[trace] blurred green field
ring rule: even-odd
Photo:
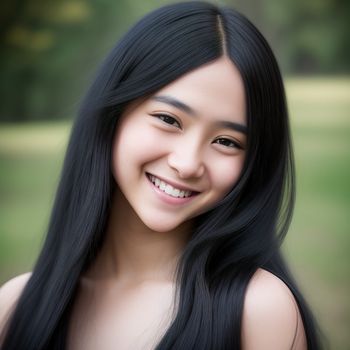
[[[345,350],[350,348],[350,253],[349,221],[350,211],[350,78],[287,78],[286,82],[295,149],[297,177],[297,200],[294,218],[284,248],[291,267],[306,297],[309,301],[329,341],[331,349]],[[40,123],[14,125],[0,124],[0,284],[13,276],[30,270],[40,247],[48,220],[59,175],[70,127],[68,122]]]

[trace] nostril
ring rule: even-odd
[[[168,165],[177,172],[179,178],[184,179],[193,178],[197,178],[202,176],[204,172],[204,166],[201,160],[197,157],[191,156],[187,151],[187,156],[185,155],[181,157],[173,154],[168,157]]]

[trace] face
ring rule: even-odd
[[[228,58],[222,58],[193,70],[160,90],[145,100],[134,102],[122,115],[114,140],[112,156],[112,172],[129,210],[134,211],[144,224],[154,231],[163,232],[170,231],[211,208],[230,191],[237,181],[241,173],[245,157],[246,139],[246,117],[244,87],[239,71]]]

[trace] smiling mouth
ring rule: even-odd
[[[154,186],[168,195],[175,198],[186,198],[191,197],[199,193],[199,192],[187,190],[183,190],[178,188],[176,188],[162,180],[151,174],[147,173],[146,174],[148,178],[151,182],[152,182]]]

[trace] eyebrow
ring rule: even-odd
[[[160,102],[165,103],[183,111],[184,112],[192,116],[197,117],[198,115],[196,111],[191,107],[183,102],[171,96],[167,95],[159,95],[151,97],[151,100],[154,100]],[[244,125],[236,122],[222,120],[215,123],[218,125],[222,127],[232,129],[236,131],[240,132],[244,134],[247,134],[247,126]]]

